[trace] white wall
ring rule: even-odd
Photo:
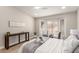
[[[79,8],[77,11],[77,28],[79,31]]]
[[[22,31],[33,33],[34,31],[34,19],[30,16],[25,13],[24,13],[17,9],[13,7],[0,7],[0,48],[3,47],[4,47],[4,36],[6,33],[6,32],[10,31],[11,33],[14,32],[24,32]],[[8,21],[10,20],[14,20],[17,21],[15,20],[22,22],[20,21],[25,22],[26,26],[25,24],[25,27],[11,28],[8,26]]]
[[[70,31],[70,29],[77,29],[77,13],[76,12],[74,13],[70,13],[66,14],[65,19],[66,25],[65,23],[66,29],[66,35],[68,38]]]
[[[41,19],[45,20],[44,19],[48,20],[59,19],[57,20],[64,19],[64,25],[65,37],[68,37],[69,35],[70,29],[77,29],[77,13],[75,12],[70,12],[68,13],[56,15],[53,15],[45,17],[36,18],[36,31],[39,35],[39,28],[38,30],[39,26],[38,28],[39,24],[39,20],[43,20]]]

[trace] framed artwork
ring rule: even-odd
[[[24,27],[25,25],[25,23],[20,21],[8,21],[8,26],[11,27]]]

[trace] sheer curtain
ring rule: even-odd
[[[61,21],[57,19],[58,20],[40,20],[40,33],[41,37],[43,35],[49,35],[47,36],[52,35],[54,35],[52,36],[58,37],[58,33],[61,32],[64,36],[64,23],[63,22],[65,21]]]
[[[50,37],[50,35],[57,36],[58,36],[59,30],[59,25],[58,21],[47,21],[48,29],[48,33]]]

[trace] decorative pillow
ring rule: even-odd
[[[76,29],[71,29],[70,31],[70,35],[75,35],[78,40],[79,38],[79,31]]]
[[[37,37],[35,42],[37,43],[41,42],[41,39],[38,37]]]
[[[46,42],[49,38],[50,37],[42,37],[43,41]]]
[[[71,35],[64,41],[64,45],[63,52],[66,53],[72,53],[77,46],[79,45],[79,40],[75,37],[77,36]]]
[[[71,29],[70,31],[70,35],[77,35],[78,34],[78,30],[76,29]]]
[[[42,37],[37,37],[36,41],[34,42],[39,43],[44,43],[44,41]]]

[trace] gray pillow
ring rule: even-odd
[[[75,49],[76,48],[77,48],[79,44],[79,40],[77,40],[77,39],[74,35],[70,35],[64,42],[64,46],[63,51],[65,53],[72,53]]]

